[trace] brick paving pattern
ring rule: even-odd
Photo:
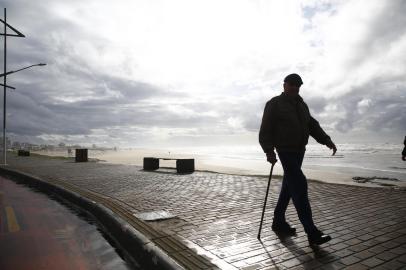
[[[281,181],[273,178],[262,234],[262,242],[256,240],[267,183],[267,178],[259,177],[231,175],[201,172],[185,175],[176,174],[174,170],[165,169],[154,172],[146,172],[136,166],[106,164],[101,162],[76,163],[71,160],[39,157],[21,157],[9,156],[9,167],[45,179],[57,179],[105,195],[120,201],[131,209],[134,214],[145,212],[164,210],[178,216],[171,219],[147,223],[154,229],[177,237],[188,243],[192,243],[223,263],[218,267],[235,269],[406,269],[406,191],[401,189],[387,188],[372,188],[309,182],[309,192],[315,224],[324,232],[332,236],[333,240],[315,250],[310,248],[305,234],[291,202],[287,214],[287,219],[298,231],[297,236],[284,239],[278,238],[271,230],[273,211]],[[167,249],[173,248],[170,243],[160,243],[161,247],[167,245]]]

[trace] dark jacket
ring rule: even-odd
[[[406,137],[405,135],[404,144],[404,148],[402,152],[402,156],[406,156]]]
[[[315,119],[311,116],[307,105],[300,96],[291,96],[283,92],[281,95],[275,97],[268,101],[265,107],[259,134],[259,142],[265,153],[273,151],[275,147],[277,151],[304,151],[308,142],[309,134],[318,142],[322,144],[327,144],[331,139],[323,130]]]

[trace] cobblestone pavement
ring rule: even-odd
[[[262,242],[256,240],[268,179],[260,177],[231,175],[201,172],[185,175],[176,174],[174,170],[165,169],[154,172],[146,172],[136,166],[106,164],[101,162],[76,163],[71,160],[40,157],[21,157],[9,156],[9,167],[45,179],[57,179],[115,198],[130,207],[135,214],[145,212],[164,210],[177,216],[174,218],[161,221],[147,222],[150,226],[159,231],[178,236],[186,242],[192,243],[221,261],[220,268],[241,269],[406,269],[406,191],[389,188],[371,188],[309,182],[309,192],[315,223],[324,232],[332,236],[333,240],[316,250],[310,248],[305,234],[291,203],[288,209],[287,220],[299,230],[297,236],[286,239],[279,239],[271,230],[272,212],[280,186],[280,180],[273,178],[262,234]]]

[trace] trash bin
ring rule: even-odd
[[[18,150],[18,156],[30,156],[30,151],[24,150]]]
[[[76,150],[75,153],[75,161],[78,162],[87,162],[88,160],[88,149],[74,149]]]

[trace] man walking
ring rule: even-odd
[[[280,95],[273,98],[266,103],[259,135],[259,141],[262,148],[266,154],[268,161],[274,165],[277,161],[275,151],[276,149],[284,171],[284,175],[278,201],[274,211],[274,217],[272,226],[272,230],[279,234],[290,235],[296,235],[296,229],[291,227],[287,222],[285,218],[285,213],[291,197],[300,220],[308,237],[310,245],[320,245],[329,241],[331,237],[322,233],[313,222],[311,207],[308,198],[308,191],[307,180],[301,169],[302,164],[309,135],[313,137],[318,143],[325,145],[333,150],[333,156],[336,152],[336,147],[327,134],[323,130],[315,119],[311,116],[307,105],[299,95],[299,90],[303,82],[301,78],[298,74],[291,74],[285,77],[283,86],[285,91]]]

